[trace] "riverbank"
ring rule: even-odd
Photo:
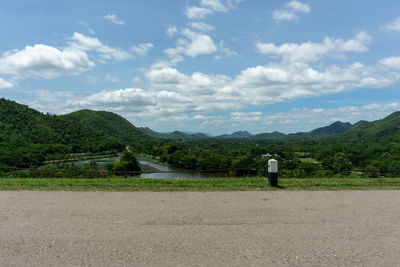
[[[270,187],[265,177],[253,177],[251,178],[225,178],[186,180],[148,179],[125,179],[117,178],[85,179],[45,178],[0,178],[0,190],[33,190],[56,191],[257,191],[280,190],[384,190],[400,190],[400,178],[325,178],[303,179],[279,179],[279,188]]]

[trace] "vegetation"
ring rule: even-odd
[[[126,176],[128,175],[130,176],[139,175],[141,171],[141,167],[138,161],[132,152],[125,151],[122,155],[119,162],[111,163],[107,164],[107,169],[115,175],[122,175]]]
[[[185,169],[214,171],[227,170],[233,175],[246,176],[264,175],[268,159],[273,158],[279,160],[280,178],[312,178],[353,176],[358,172],[360,176],[377,177],[396,177],[400,175],[400,112],[396,112],[381,120],[370,122],[363,121],[355,124],[337,122],[325,127],[318,128],[310,132],[285,135],[278,132],[253,136],[246,132],[236,132],[237,138],[211,138],[195,138],[192,133],[192,138],[179,138],[180,132],[171,133],[170,137],[175,135],[176,139],[155,138],[148,136],[119,115],[110,112],[83,110],[60,116],[41,113],[26,106],[0,98],[0,167],[13,166],[26,168],[39,166],[40,175],[32,173],[32,177],[43,177],[45,170],[54,171],[55,166],[42,166],[47,160],[69,158],[93,154],[110,154],[125,151],[127,147],[132,149],[135,153],[139,152],[153,156],[171,165]],[[125,153],[119,162],[108,167],[113,173],[130,172],[140,172],[140,167],[133,153]],[[85,177],[85,171],[90,178],[103,177],[94,165],[81,167],[70,165],[59,165],[57,170],[74,172],[78,173],[77,177]],[[65,177],[60,174],[55,177]]]
[[[123,141],[113,137],[93,128],[77,123],[73,122],[62,117],[48,114],[43,114],[26,106],[2,98],[0,101],[0,166],[6,166],[29,167],[38,165],[47,160],[70,157],[77,153],[92,153],[105,152],[109,153],[123,150],[126,147]]]
[[[85,191],[222,191],[269,190],[369,190],[400,189],[400,178],[380,178],[382,179],[366,178],[327,178],[305,179],[280,179],[278,188],[270,187],[265,177],[243,178],[230,178],[210,179],[188,180],[136,179],[124,179],[113,177],[115,178],[97,179],[61,179],[43,178],[39,179],[29,178],[24,179],[8,178],[0,178],[0,190],[62,190]]]
[[[147,146],[151,143],[151,138],[147,135],[137,128],[127,120],[121,116],[111,112],[101,111],[94,111],[85,109],[61,116],[60,117],[73,121],[74,123],[78,123],[88,128],[95,129],[101,131],[107,135],[120,140],[131,148],[135,151],[145,151]]]

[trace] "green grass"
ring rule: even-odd
[[[300,162],[307,163],[318,163],[318,161],[316,159],[312,158],[299,158]]]
[[[289,190],[373,190],[390,189],[395,190],[400,189],[400,178],[325,178],[303,179],[279,179],[279,188],[274,188],[270,187],[265,177],[255,177],[253,178],[221,178],[215,179],[181,180],[145,179],[127,179],[115,178],[101,179],[33,178],[0,178],[0,190],[45,190],[50,191],[54,190],[73,191],[240,191]]]

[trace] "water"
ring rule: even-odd
[[[151,159],[142,157],[138,157],[138,160],[142,168],[143,173],[139,176],[133,176],[136,178],[163,179],[197,179],[218,178],[228,176],[224,173],[211,173],[195,171],[189,171],[182,169],[173,167],[161,162]],[[99,171],[106,171],[106,165],[111,162],[116,162],[120,160],[119,156],[114,157],[109,157],[86,160],[73,161],[74,165],[82,165],[87,164],[91,161],[96,161]]]
[[[224,177],[227,175],[224,173],[211,173],[195,171],[189,171],[169,166],[169,165],[151,159],[145,158],[139,158],[139,162],[141,165],[144,172],[140,176],[141,178],[162,179],[185,179],[183,180],[192,179],[200,179],[215,178]],[[152,172],[147,172],[146,167],[150,167],[152,170]]]

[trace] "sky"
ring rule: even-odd
[[[400,109],[400,2],[396,0],[377,1],[373,0],[298,0],[278,1],[252,0],[123,0],[68,0],[2,0],[0,7],[0,97],[19,102],[46,113],[63,114],[82,109],[112,111],[125,117],[137,127],[147,127],[160,132],[168,132],[176,130],[220,134],[246,130],[254,134],[275,131],[287,133],[307,131],[339,121],[355,123],[360,120],[370,121],[380,119]]]

